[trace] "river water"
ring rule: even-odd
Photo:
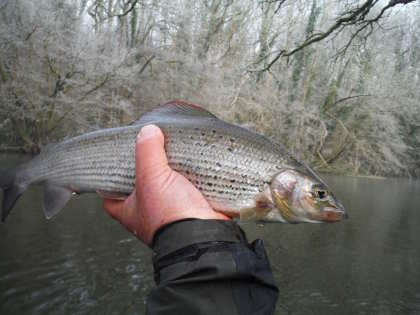
[[[324,176],[349,212],[350,219],[336,224],[313,224],[299,225],[246,223],[242,225],[250,239],[259,238],[264,240],[280,292],[276,314],[420,314],[420,182],[401,179],[375,179],[329,176]],[[44,219],[41,209],[42,187],[32,187],[23,196],[5,224],[0,225],[0,314],[144,314],[146,295],[154,285],[151,263],[151,251],[138,241],[104,213],[100,198],[95,195],[75,196],[62,212],[50,222]],[[5,168],[16,163],[20,157],[2,155],[0,159],[0,168]]]

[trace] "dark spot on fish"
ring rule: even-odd
[[[178,131],[178,133],[182,133],[183,132],[180,128]]]
[[[190,175],[189,169],[188,171],[187,169],[185,173],[188,175]]]
[[[223,137],[223,135],[219,135],[219,138],[222,139]]]
[[[210,187],[212,187],[214,185],[210,182],[209,182],[206,184]]]
[[[212,132],[214,135],[216,132],[216,130],[213,129]]]
[[[203,132],[201,132],[201,136],[205,136],[205,133]]]
[[[229,152],[233,152],[233,148],[232,147],[228,147],[227,149]]]
[[[223,166],[220,164],[222,163],[217,162],[216,161],[216,165],[219,167]]]
[[[237,170],[238,168],[238,166],[234,166],[233,169],[233,170]]]
[[[246,191],[246,188],[243,187],[242,190],[245,191]]]
[[[235,142],[235,139],[233,138],[228,139],[231,141],[229,142],[233,142],[231,143]]]
[[[217,180],[219,178],[217,177],[219,176],[215,175],[212,177]]]
[[[188,137],[192,140],[194,140],[194,137],[191,135]]]
[[[242,178],[247,178],[248,177],[247,174],[242,174],[242,176],[241,174]]]
[[[204,154],[204,152],[200,152],[200,155],[203,156]]]
[[[237,181],[235,179],[231,179],[230,181],[231,183],[235,183]]]
[[[224,191],[223,190],[219,190],[218,193],[223,194],[224,194]]]

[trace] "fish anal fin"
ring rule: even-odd
[[[96,191],[102,198],[120,200],[124,200],[128,198],[127,194],[119,193],[120,192],[115,192],[99,190],[97,191]]]
[[[218,119],[216,116],[207,110],[199,106],[192,104],[186,102],[181,100],[174,100],[166,103],[153,109],[152,111],[145,113],[139,117],[139,119],[132,123],[132,125],[145,124],[150,124],[155,122],[159,122],[166,121],[173,119],[186,118],[197,118]]]
[[[44,190],[43,209],[46,219],[50,219],[56,215],[67,203],[70,199],[72,195],[72,191],[68,188],[58,186],[53,183],[46,182],[44,185]]]

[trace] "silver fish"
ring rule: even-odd
[[[44,188],[43,209],[46,217],[51,218],[65,206],[74,192],[79,193],[99,192],[103,195],[113,198],[120,198],[129,195],[133,191],[135,180],[135,148],[136,136],[142,127],[149,124],[156,124],[161,128],[165,136],[165,146],[170,166],[188,178],[202,193],[215,210],[243,220],[260,220],[293,223],[306,222],[335,222],[347,217],[345,209],[326,185],[314,171],[288,153],[284,147],[271,141],[263,136],[240,127],[224,122],[209,112],[197,106],[180,101],[172,101],[141,116],[136,122],[130,126],[100,130],[78,136],[48,147],[30,161],[20,165],[16,169],[0,172],[0,187],[4,192],[2,208],[2,222],[6,219],[20,195],[32,184],[42,184]]]

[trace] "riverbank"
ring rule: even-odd
[[[5,154],[19,153],[24,154],[29,154],[21,147],[15,146],[17,147],[11,146],[9,147],[0,147],[0,153]]]

